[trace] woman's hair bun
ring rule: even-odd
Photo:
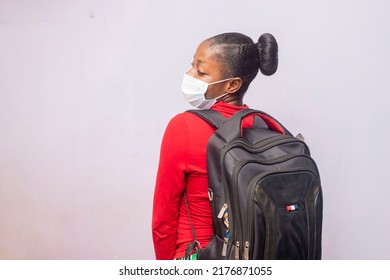
[[[259,66],[260,70],[263,74],[268,76],[272,75],[277,71],[278,65],[278,46],[277,42],[275,38],[271,33],[265,33],[260,36],[258,40],[257,47],[259,51]]]

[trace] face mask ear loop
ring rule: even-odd
[[[215,84],[220,83],[234,79],[234,77],[230,78],[229,78],[222,80],[211,83],[207,84],[209,85],[211,85]],[[214,99],[217,101],[221,101],[219,100],[230,93],[225,92],[225,93]]]
[[[214,99],[217,101],[220,101],[220,99],[229,94],[226,92],[225,93]]]
[[[229,78],[222,80],[210,83],[207,84],[210,85],[221,83],[229,80],[235,79],[233,78]]]

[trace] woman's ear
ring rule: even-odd
[[[233,94],[237,92],[240,88],[241,87],[243,82],[241,78],[240,77],[236,77],[229,81],[227,85],[228,85],[225,91],[225,92],[229,94]]]

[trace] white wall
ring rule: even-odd
[[[190,65],[194,51],[202,39],[224,32],[235,31],[244,33],[255,39],[263,32],[272,32],[280,43],[280,70],[272,77],[258,76],[247,93],[246,104],[274,115],[294,133],[303,132],[320,168],[324,192],[323,259],[390,259],[390,227],[387,202],[390,195],[388,169],[390,135],[388,130],[389,94],[390,4],[386,1],[254,1],[191,0],[151,1],[136,0],[26,1],[0,0],[0,259],[154,259],[150,227],[152,199],[161,138],[168,120],[175,114],[189,108],[180,92],[181,75]]]

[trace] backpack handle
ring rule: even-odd
[[[243,134],[242,125],[242,121],[247,117],[251,115],[256,115],[260,117],[265,123],[269,129],[280,133],[286,135],[292,136],[292,134],[279,122],[274,118],[266,113],[258,110],[250,109],[244,109],[239,111],[225,121],[215,133],[227,142],[230,142],[236,139],[241,138]]]

